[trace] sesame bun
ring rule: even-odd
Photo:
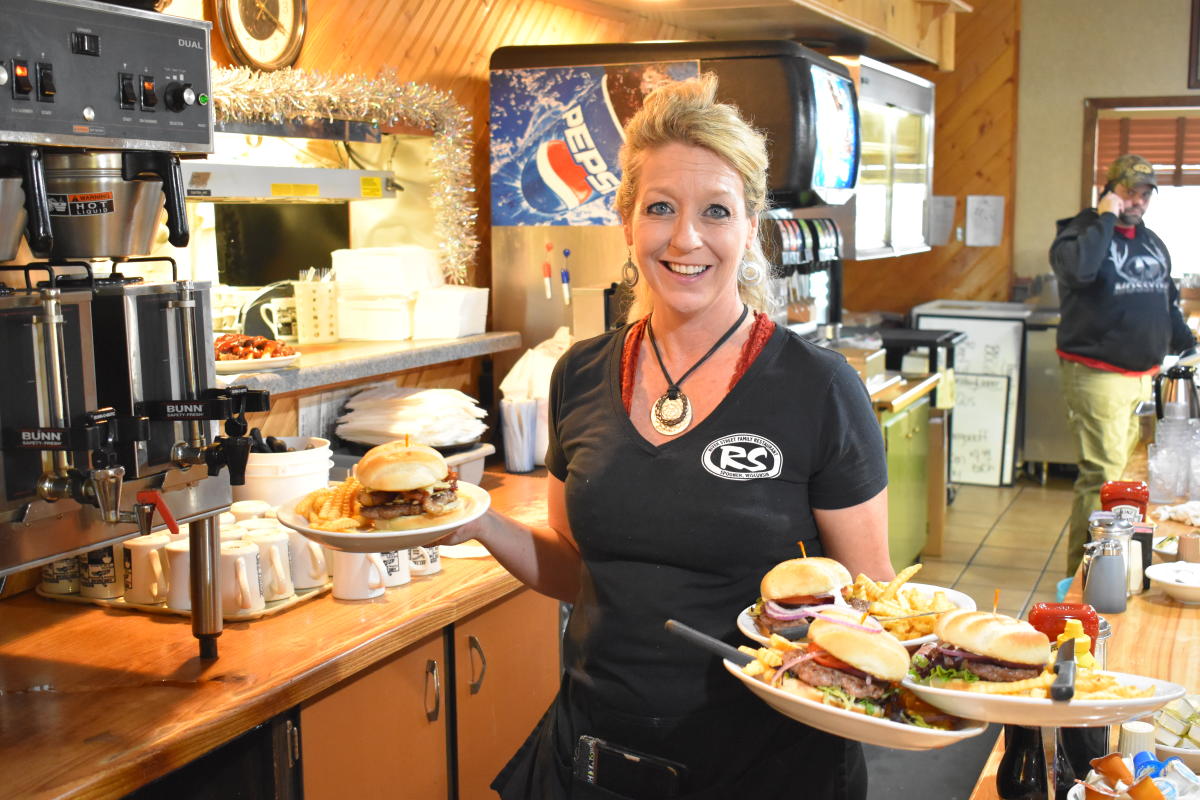
[[[777,601],[800,596],[833,594],[843,586],[852,583],[852,578],[848,570],[838,561],[823,557],[810,557],[787,560],[779,564],[766,573],[760,584],[760,594],[764,599]]]
[[[372,448],[360,459],[355,468],[355,475],[363,486],[373,490],[399,492],[421,489],[443,480],[447,477],[449,470],[444,458],[433,448],[423,445],[405,445],[399,441]]]
[[[1050,659],[1049,639],[1027,622],[1004,615],[981,611],[955,610],[942,615],[936,624],[934,632],[941,641],[954,647],[994,659],[1007,662],[1040,666],[1048,663]]]
[[[821,613],[841,617],[854,624],[877,629],[880,633],[873,633],[822,619],[815,619],[809,627],[808,638],[835,657],[868,674],[887,681],[896,682],[903,680],[908,671],[910,660],[909,651],[891,634],[883,630],[878,622],[871,618],[862,623],[862,613],[837,610],[830,610]]]

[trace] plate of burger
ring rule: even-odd
[[[909,651],[877,622],[849,608],[831,609],[810,623],[807,643],[795,643],[774,635],[767,646],[754,650],[748,647],[738,648],[755,657],[744,668],[725,660],[725,668],[768,705],[788,717],[837,736],[881,746],[911,750],[937,749],[982,733],[987,723],[951,716],[926,703],[900,684],[909,667]]]
[[[802,639],[815,610],[824,605],[849,606],[861,611],[868,611],[883,623],[883,627],[910,649],[934,641],[933,627],[940,614],[958,608],[975,609],[975,602],[969,595],[949,588],[908,581],[922,567],[919,563],[904,570],[888,583],[876,582],[861,574],[852,583],[845,567],[835,560],[821,557],[786,560],[768,572],[760,583],[760,599],[738,615],[737,623],[740,631],[749,638],[764,644],[772,632],[794,640]]]
[[[815,556],[787,560],[770,569],[760,581],[760,599],[739,614],[737,624],[743,634],[760,643],[767,643],[771,633],[796,642],[806,637],[812,614],[811,609],[830,606],[849,607],[840,590],[853,582],[850,573],[841,563],[833,559]]]
[[[1054,678],[1049,639],[1027,622],[997,613],[961,610],[945,614],[934,629],[938,640],[923,647],[913,656],[911,674],[902,684],[926,702],[950,714],[991,722],[1032,726],[1070,726],[1091,727],[1115,724],[1148,713],[1184,695],[1186,689],[1178,684],[1131,674],[1101,670],[1077,664],[1074,696],[1067,702],[1054,702],[1047,697]]]
[[[479,487],[459,480],[438,451],[428,446],[392,442],[372,448],[356,464],[352,474],[346,481],[316,490],[282,505],[277,512],[279,522],[332,549],[350,552],[382,552],[425,545],[444,537],[449,532],[482,516],[491,504],[488,493]]]

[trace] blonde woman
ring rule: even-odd
[[[549,528],[534,530],[492,512],[451,539],[479,538],[510,571],[539,591],[574,604],[564,643],[565,674],[560,694],[532,736],[492,785],[505,798],[669,797],[726,798],[755,790],[834,800],[866,797],[860,745],[810,729],[775,713],[723,672],[719,660],[665,634],[662,622],[671,617],[735,644],[737,613],[757,597],[760,578],[777,562],[800,555],[796,542],[880,580],[892,577],[886,538],[886,470],[881,435],[863,385],[844,359],[775,326],[762,311],[766,264],[758,243],[758,219],[766,204],[766,151],[763,139],[732,107],[715,101],[716,80],[709,76],[654,91],[627,127],[617,201],[631,255],[623,273],[637,294],[631,326],[576,344],[558,363],[551,388],[551,444],[547,453]],[[595,748],[594,739],[653,758],[617,764],[636,767],[601,789],[577,777]]]

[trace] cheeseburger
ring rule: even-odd
[[[1035,678],[1042,673],[1050,660],[1049,639],[1027,622],[999,614],[961,609],[946,613],[938,620],[934,632],[940,641],[923,646],[913,658],[914,671],[918,676],[939,684],[957,681],[1010,682]]]
[[[838,561],[823,557],[809,557],[788,560],[779,564],[766,573],[760,584],[760,599],[751,612],[759,631],[764,635],[775,633],[790,639],[802,638],[808,626],[810,606],[844,605],[840,588],[853,583],[849,571]]]
[[[372,520],[376,530],[403,530],[436,524],[463,506],[457,492],[457,474],[449,468],[441,454],[431,447],[394,442],[372,448],[360,459],[355,468],[355,476],[363,486],[358,498],[363,516]]]
[[[862,615],[847,609],[828,609],[810,624],[808,634],[809,642],[806,648],[797,649],[794,656],[786,660],[781,668],[782,688],[810,699],[876,717],[888,716],[888,707],[897,693],[897,684],[906,676],[909,666],[909,654],[903,645],[870,617],[861,623]]]

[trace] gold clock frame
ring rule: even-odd
[[[235,63],[263,71],[274,71],[294,65],[300,54],[306,33],[307,21],[307,0],[294,0],[296,9],[294,17],[295,25],[288,33],[288,45],[279,57],[268,62],[259,61],[248,52],[236,32],[237,28],[233,23],[233,15],[239,13],[240,4],[257,2],[254,0],[213,0],[215,11],[215,18],[221,39]]]

